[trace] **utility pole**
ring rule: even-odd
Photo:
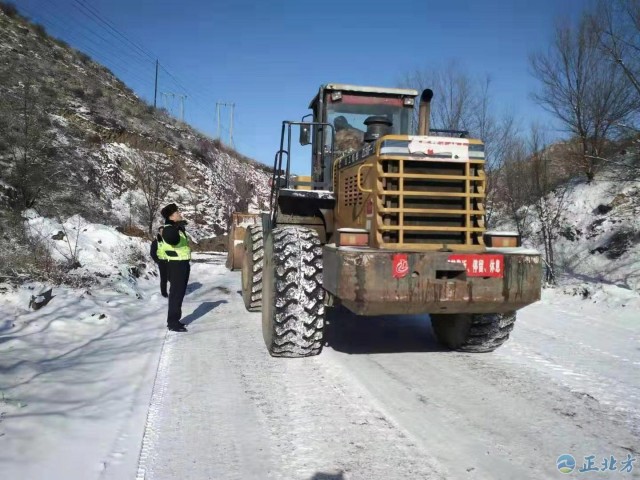
[[[184,122],[184,102],[187,97],[187,95],[179,95],[181,102],[181,121]]]
[[[158,78],[159,62],[160,61],[156,60],[155,83],[154,98],[154,108],[157,108],[157,96],[158,82]]]
[[[230,125],[230,145],[235,148],[233,141],[233,133],[234,117],[234,113],[235,103],[231,103]]]
[[[163,96],[165,108],[169,113],[173,114],[173,107],[174,101],[177,96],[180,101],[180,118],[184,123],[184,113],[185,109],[184,106],[184,102],[187,97],[187,95],[170,92],[161,92],[162,96]],[[171,96],[171,107],[170,109],[167,100]]]
[[[216,137],[219,141],[220,137],[220,105],[217,101],[216,106],[216,115],[217,121],[216,119],[217,131],[217,135]]]
[[[235,103],[223,102],[217,102],[216,105],[217,127],[217,138],[221,140],[220,123],[220,106],[227,107],[231,107],[230,114],[230,121],[229,140],[229,144],[233,147],[233,133],[234,117],[234,113]]]

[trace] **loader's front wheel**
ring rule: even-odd
[[[317,355],[321,352],[323,344],[324,316],[324,291],[322,285],[322,249],[320,239],[316,231],[301,227],[281,227],[273,230],[265,239],[262,299],[262,320],[264,341],[270,354],[276,357],[304,357]]]
[[[244,240],[244,259],[241,272],[242,282],[242,294],[245,307],[250,311],[256,311],[260,310],[262,301],[262,284],[263,268],[264,248],[262,225],[251,225],[246,229]]]
[[[438,314],[431,315],[432,328],[436,337],[441,344],[454,350],[469,352],[492,352],[507,341],[510,333],[513,329],[516,318],[516,311],[507,313],[475,314]]]

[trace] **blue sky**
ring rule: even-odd
[[[453,60],[472,74],[491,75],[494,99],[498,110],[514,110],[526,125],[532,120],[549,121],[549,117],[528,97],[537,84],[529,73],[528,54],[547,47],[556,18],[577,16],[588,0],[467,0],[445,1],[415,0],[375,1],[324,0],[320,2],[295,0],[17,0],[16,4],[30,16],[44,24],[49,32],[65,40],[105,64],[146,100],[153,101],[154,56],[173,76],[161,69],[159,90],[186,94],[186,120],[208,134],[216,135],[215,106],[217,101],[235,102],[236,117],[234,136],[236,148],[246,155],[271,165],[279,141],[280,123],[283,119],[298,119],[307,112],[308,103],[322,83],[333,82],[387,86],[396,86],[405,73],[418,69],[440,68]],[[96,12],[145,49],[145,54],[129,44],[95,16]],[[309,158],[294,158],[295,171],[309,173]],[[223,110],[222,136],[228,136],[228,110]]]

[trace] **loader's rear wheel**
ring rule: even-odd
[[[239,244],[236,244],[235,234],[235,230],[233,227],[229,232],[228,236],[227,249],[228,253],[226,262],[226,266],[229,270],[234,271],[241,269],[244,255],[243,245]]]
[[[516,318],[515,312],[501,314],[497,313],[485,314],[438,314],[431,315],[432,327],[438,341],[447,347],[455,350],[467,352],[490,352],[498,348],[508,340],[510,333],[513,329]]]
[[[281,227],[273,230],[265,239],[262,308],[263,337],[269,353],[276,357],[304,357],[317,355],[322,351],[324,320],[324,291],[322,285],[322,249],[319,236],[314,230],[301,227]]]
[[[232,271],[233,271],[233,252],[234,254],[233,248],[232,241],[229,240],[230,236],[230,233],[229,236],[227,240],[227,256],[225,264],[226,268]]]
[[[260,310],[262,302],[262,286],[263,266],[264,248],[262,225],[251,225],[246,229],[244,240],[244,260],[242,266],[242,294],[245,306],[250,311],[256,311]]]

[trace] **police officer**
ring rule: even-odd
[[[170,284],[167,327],[170,331],[179,332],[187,332],[186,328],[180,321],[182,314],[181,308],[186,290],[190,272],[190,266],[191,252],[185,230],[186,223],[183,219],[176,204],[172,203],[162,209],[161,213],[165,220],[162,236],[167,265],[168,280]]]
[[[164,227],[160,227],[156,239],[151,243],[150,254],[155,263],[158,265],[160,276],[160,289],[162,296],[166,298],[168,297],[167,288],[167,259],[165,251],[166,245],[161,236]]]

